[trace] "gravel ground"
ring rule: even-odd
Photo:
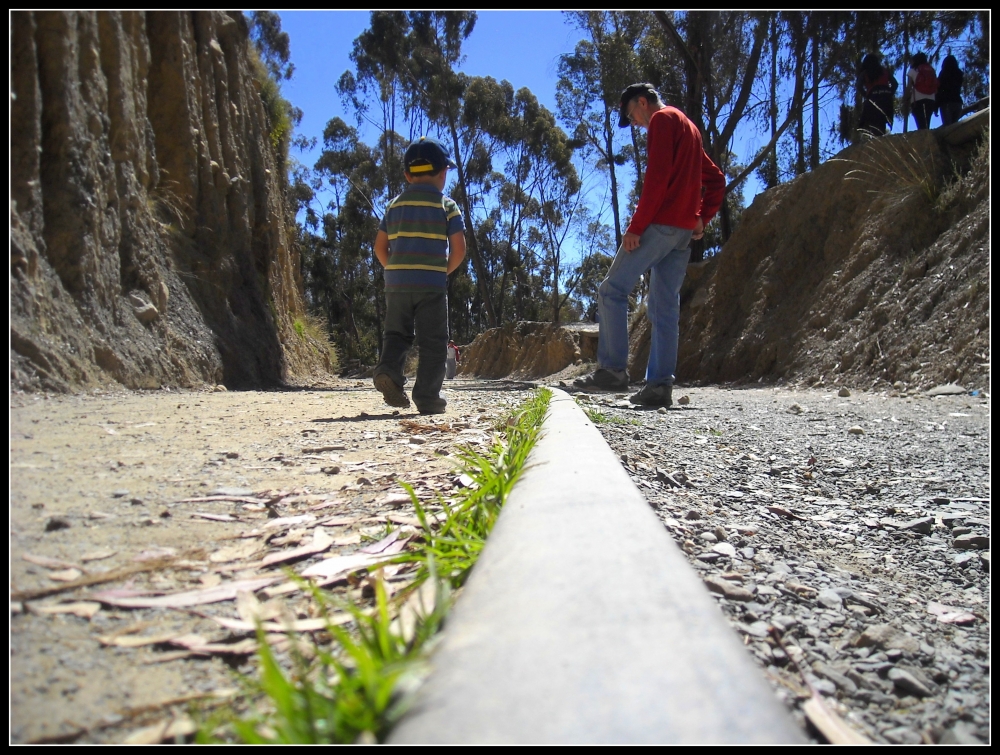
[[[812,685],[841,716],[876,742],[988,743],[990,737],[989,494],[989,399],[967,395],[895,395],[778,388],[730,389],[676,387],[671,410],[630,409],[626,393],[577,396],[700,575],[784,701],[802,722],[801,706],[810,694],[788,656],[792,655]],[[784,651],[767,632],[772,626],[782,630]]]
[[[351,556],[379,540],[391,524],[402,536],[414,530],[414,511],[398,482],[407,480],[430,509],[458,483],[451,455],[458,444],[487,449],[496,422],[528,396],[529,385],[507,381],[448,381],[448,413],[430,416],[386,407],[369,380],[336,380],[321,389],[278,391],[122,391],[91,395],[12,395],[10,401],[11,742],[154,742],[164,738],[166,724],[190,730],[185,697],[218,693],[237,685],[232,670],[253,673],[253,631],[217,623],[243,619],[255,608],[230,599],[181,607],[124,607],[119,601],[209,591],[253,579],[280,578],[283,565],[299,572],[330,557]],[[317,616],[314,602],[299,593],[274,592],[280,583],[260,591],[260,600],[299,620]],[[336,594],[361,599],[365,586],[343,578],[328,587]],[[317,550],[294,556],[294,551],[317,544]],[[72,588],[91,577],[101,582]]]

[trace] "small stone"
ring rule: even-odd
[[[684,515],[684,520],[698,520],[702,518],[702,514],[695,510],[688,510]]]
[[[726,541],[728,538],[728,534],[726,530],[720,526],[716,526],[712,531],[713,533],[720,542]]]
[[[699,560],[707,563],[711,563],[716,561],[722,557],[721,554],[717,553],[713,551],[709,551],[699,554],[697,557]]]
[[[689,396],[685,395],[683,395],[678,399],[677,403],[680,405],[686,405],[690,404],[690,400]]]
[[[66,529],[71,527],[69,520],[64,517],[55,516],[57,517],[52,517],[47,520],[45,526],[45,531],[48,532]]]
[[[339,466],[333,465],[335,466],[326,466],[321,468],[321,472],[328,475],[335,475],[340,474],[341,470]]]
[[[121,498],[129,496],[130,491],[126,489],[121,489],[112,492],[112,496],[116,498]]]
[[[712,532],[702,532],[699,537],[706,542],[711,543],[717,543],[718,539],[716,535]]]
[[[803,409],[798,403],[793,403],[787,408],[787,412],[797,415],[803,413]]]
[[[926,395],[930,396],[945,395],[963,395],[967,393],[966,389],[960,385],[953,383],[938,385],[931,388],[926,391]]]
[[[989,574],[990,568],[990,551],[985,551],[980,554],[980,561],[983,569]]]
[[[963,721],[959,721],[950,729],[944,732],[939,741],[939,744],[983,744],[982,740],[975,736],[975,727],[971,724],[967,723]]]
[[[230,451],[225,453],[225,457],[229,459],[238,459],[240,455],[239,454],[239,453],[234,451]]]
[[[855,425],[848,429],[848,433],[855,435],[861,435],[865,434],[864,429],[860,426]]]
[[[706,579],[705,583],[710,591],[717,593],[730,600],[745,602],[753,601],[753,593],[749,590],[733,583],[720,577],[714,576]]]
[[[832,682],[847,694],[852,695],[856,693],[858,688],[856,684],[844,674],[837,671],[833,668],[821,662],[817,661],[812,666],[814,672]]]
[[[910,728],[901,726],[882,732],[882,734],[889,742],[897,744],[920,744],[923,740],[920,734]]]
[[[729,558],[734,558],[736,555],[736,551],[734,546],[726,542],[716,544],[712,547],[712,551]]]
[[[215,386],[214,385],[213,391],[216,392],[227,392],[228,389],[227,389],[225,385],[219,384]]]
[[[963,550],[974,549],[989,549],[989,537],[977,534],[966,534],[955,538],[953,542],[953,547]]]
[[[898,667],[889,670],[888,674],[888,678],[892,681],[896,688],[905,693],[914,695],[918,697],[926,697],[930,696],[934,693],[916,678],[913,674]]]
[[[750,560],[754,558],[755,552],[754,548],[750,547],[742,547],[739,552],[742,558],[746,560]]]
[[[818,592],[817,601],[826,608],[833,610],[839,610],[842,606],[842,598],[834,589],[825,589]]]
[[[855,643],[856,647],[876,647],[882,649],[900,649],[910,653],[916,653],[919,649],[919,641],[905,633],[888,624],[868,626]]]
[[[934,525],[934,517],[926,517],[910,521],[902,525],[899,529],[915,532],[922,534],[930,534]]]
[[[964,568],[971,564],[976,558],[976,554],[972,553],[962,553],[954,557],[954,563],[961,568]]]
[[[842,398],[850,397],[851,393],[849,389],[845,387],[841,387],[838,392],[838,396]]]
[[[666,407],[660,407],[656,410],[658,414],[667,414],[668,411]]]

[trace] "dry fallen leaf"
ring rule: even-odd
[[[101,644],[111,646],[126,648],[133,648],[156,644],[162,644],[172,640],[181,634],[177,631],[162,633],[153,635],[143,636],[135,634],[99,636],[96,638]]]
[[[434,610],[437,597],[437,587],[432,580],[428,579],[423,582],[419,588],[412,593],[403,605],[395,623],[397,630],[407,643],[412,641],[418,621],[430,615]]]
[[[227,514],[215,514],[203,512],[194,512],[190,515],[194,518],[201,518],[214,521],[229,522],[240,521],[237,518]]]
[[[255,540],[244,540],[234,545],[225,547],[209,555],[209,561],[213,563],[227,563],[249,558],[259,551],[262,547],[260,542]]]
[[[275,618],[281,615],[283,609],[281,601],[272,600],[262,604],[252,592],[239,592],[236,598],[236,607],[237,613],[243,621],[252,623],[257,620],[264,621]]]
[[[101,604],[97,602],[74,602],[61,604],[47,605],[28,604],[29,610],[34,613],[42,615],[64,614],[67,613],[80,617],[90,619],[101,609]]]
[[[155,724],[136,731],[125,738],[124,743],[133,745],[146,744],[158,744],[166,740],[190,735],[197,731],[197,726],[191,718],[185,715],[177,718],[166,719]]]
[[[271,576],[232,582],[210,588],[154,597],[102,597],[101,602],[125,608],[181,608],[233,600],[239,591],[255,591],[270,585],[279,580],[278,576]]]
[[[399,535],[398,530],[393,530],[389,535],[377,542],[360,549],[359,553],[376,554],[381,553],[387,549],[392,543],[396,541]]]
[[[336,626],[348,623],[353,620],[353,616],[349,614],[340,614],[327,619],[320,617],[287,621],[263,621],[260,625],[263,631],[271,633],[296,633],[320,631],[331,625]],[[219,625],[233,631],[252,632],[256,630],[257,624],[253,621],[229,619],[224,617],[210,617]]]
[[[72,582],[80,578],[84,574],[79,568],[69,568],[61,571],[53,571],[48,574],[48,578],[53,581],[62,582]]]
[[[80,560],[85,563],[93,561],[103,560],[111,557],[117,554],[117,551],[111,549],[105,548],[89,552],[81,556]]]
[[[281,563],[328,550],[333,544],[333,540],[322,527],[317,527],[314,532],[312,541],[298,548],[278,552],[270,554],[262,560],[261,566],[269,566],[277,563]]]
[[[39,555],[29,553],[25,553],[21,555],[24,561],[50,569],[80,569],[79,565],[74,563]]]
[[[803,706],[803,711],[813,724],[831,744],[872,744],[869,739],[846,723],[842,718],[829,708],[818,694],[814,694]]]

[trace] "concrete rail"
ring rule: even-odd
[[[570,396],[555,389],[543,436],[531,453],[526,471],[515,487],[460,598],[449,617],[442,641],[432,658],[433,672],[418,694],[413,708],[394,730],[390,743],[794,743],[806,739],[764,679],[700,580],[594,426]]]

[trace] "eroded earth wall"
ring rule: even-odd
[[[294,221],[286,201],[287,177],[270,139],[270,125],[253,71],[247,24],[238,12],[50,12],[11,13],[11,278],[10,283],[11,385],[18,390],[76,390],[116,381],[131,388],[222,383],[230,387],[264,387],[329,368],[327,350],[300,334],[304,308],[298,255],[293,244]]]

